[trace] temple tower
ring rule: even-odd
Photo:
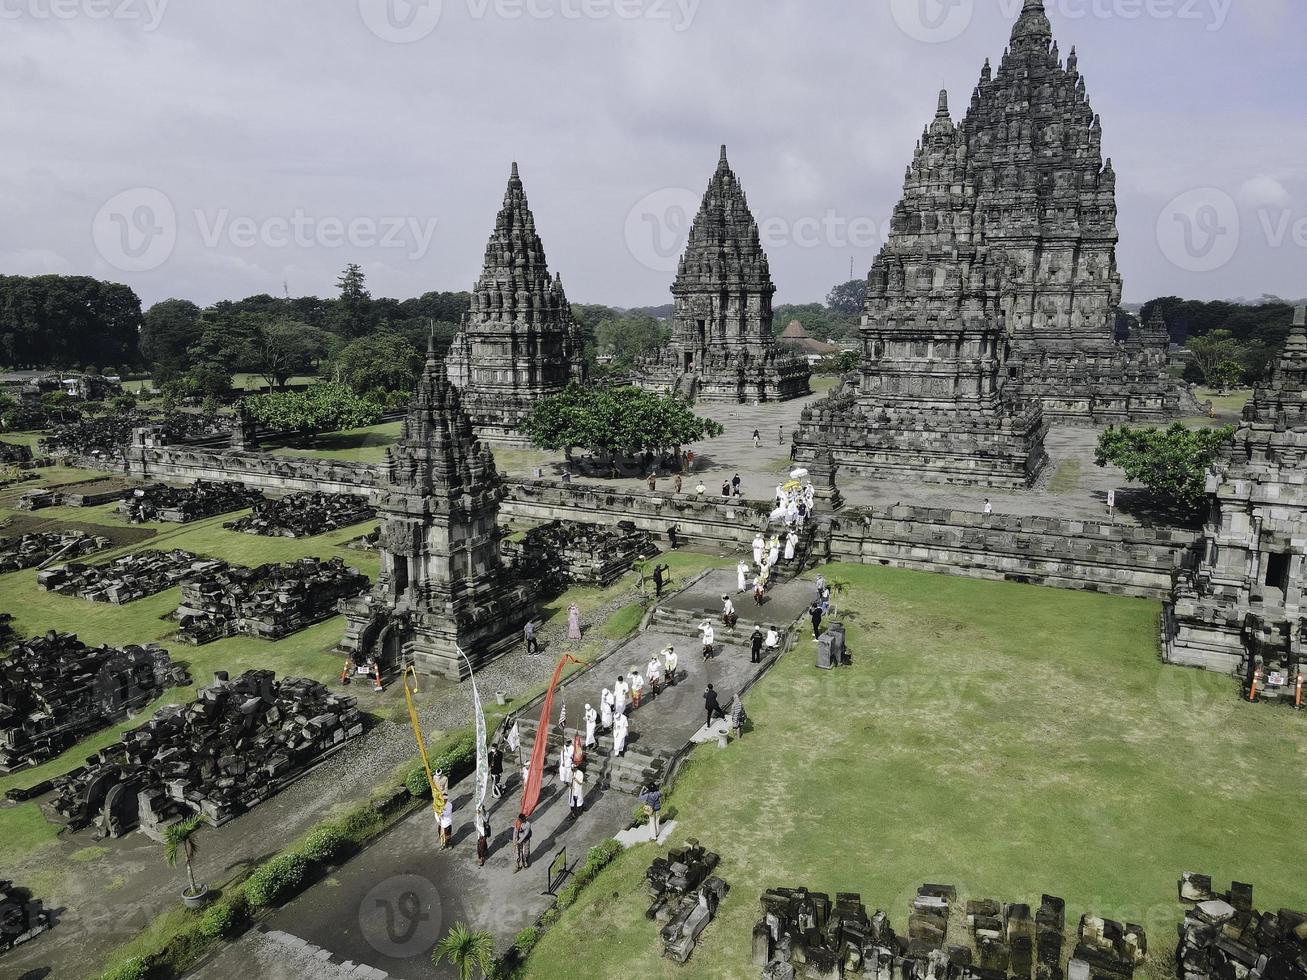
[[[1246,671],[1250,657],[1258,656],[1270,670],[1277,664],[1287,677],[1300,669],[1307,650],[1307,481],[1307,309],[1299,308],[1272,380],[1256,392],[1235,435],[1232,453],[1225,474],[1210,478],[1211,510],[1195,565],[1179,573],[1174,599],[1166,619],[1166,658],[1172,662],[1224,671]]]
[[[828,449],[843,469],[883,478],[906,476],[922,481],[1022,488],[1034,481],[1047,460],[1042,440],[1047,429],[1038,406],[1019,408],[1003,392],[1008,345],[986,288],[992,269],[972,219],[975,196],[966,179],[969,152],[965,134],[950,120],[947,93],[941,91],[935,117],[923,134],[905,177],[903,197],[894,211],[889,239],[869,273],[862,332],[861,387],[806,409],[795,449],[797,460],[807,463]]]
[[[460,647],[476,668],[499,654],[516,639],[535,606],[528,587],[510,584],[501,564],[497,517],[504,490],[489,447],[478,441],[457,389],[448,381],[445,365],[430,347],[414,406],[404,423],[399,440],[379,468],[379,497],[381,572],[371,595],[343,605],[350,626],[342,648],[362,658],[375,654],[393,662],[411,659],[421,671],[459,679],[467,672],[458,654]]]
[[[810,394],[808,363],[779,346],[772,332],[774,287],[753,214],[723,145],[719,161],[691,230],[672,290],[675,308],[670,346],[636,365],[637,384],[647,389],[665,393],[674,391],[698,401],[738,403],[788,400]]]
[[[518,165],[514,162],[502,206],[486,249],[483,272],[472,293],[471,309],[447,356],[449,379],[462,393],[464,406],[482,440],[498,445],[525,447],[527,443],[518,428],[538,400],[561,391],[571,380],[584,380],[581,336],[558,276],[550,277],[543,246],[519,176]]]

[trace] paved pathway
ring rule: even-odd
[[[453,976],[450,970],[431,966],[428,952],[450,926],[460,921],[494,934],[501,949],[552,902],[544,893],[547,864],[565,846],[570,864],[583,860],[589,848],[623,830],[630,823],[636,799],[611,789],[590,789],[585,813],[573,822],[556,772],[556,753],[551,753],[542,804],[532,819],[534,864],[527,872],[514,873],[509,831],[520,797],[520,780],[509,780],[509,792],[490,812],[495,836],[491,858],[484,868],[476,867],[469,781],[458,786],[455,797],[455,848],[444,853],[436,849],[433,816],[428,810],[411,816],[329,878],[301,895],[265,922],[266,927],[322,950],[334,963],[362,964],[406,980]],[[747,643],[758,608],[741,603],[741,621],[736,630],[718,629],[719,653],[705,663],[692,636],[653,629],[636,636],[587,671],[572,676],[560,688],[555,709],[566,703],[571,727],[581,718],[586,702],[598,705],[598,691],[617,677],[672,642],[681,653],[682,680],[631,715],[630,748],[670,756],[704,730],[703,690],[710,681],[721,693],[722,706],[761,669],[750,663]],[[270,944],[266,937],[251,932],[193,975],[202,980],[223,980],[235,976],[266,976],[296,980],[316,978],[314,962],[298,944]],[[686,610],[719,609],[723,582],[734,582],[732,574],[717,571],[667,600],[670,607]],[[806,607],[811,584],[793,581],[777,588],[764,613],[786,626]]]

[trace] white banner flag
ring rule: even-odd
[[[477,754],[476,763],[476,788],[475,797],[478,807],[484,803],[489,784],[489,775],[486,722],[471,663],[464,652],[460,649],[469,670],[469,679],[472,687],[474,714],[475,740]]]

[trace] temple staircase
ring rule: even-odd
[[[597,745],[587,751],[588,792],[597,788],[608,788],[635,795],[648,784],[660,782],[669,761],[663,753],[642,751],[637,742],[629,742],[624,757],[613,758],[613,740],[610,734],[596,733]],[[550,732],[548,744],[549,748],[544,771],[544,783],[547,787],[551,780],[557,782],[558,759],[563,747],[563,735],[555,729]],[[534,719],[520,718],[518,722],[525,753],[534,743],[539,722]]]

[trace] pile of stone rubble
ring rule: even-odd
[[[651,533],[636,528],[632,521],[621,522],[615,529],[593,524],[554,521],[528,530],[520,541],[506,540],[503,545],[503,554],[519,576],[553,586],[559,591],[571,584],[607,587],[629,570],[636,561],[659,554]]]
[[[34,899],[28,889],[15,887],[12,881],[0,880],[0,954],[29,941],[49,929],[51,925],[50,915],[39,900]]]
[[[156,645],[119,648],[85,646],[74,634],[51,633],[14,645],[0,661],[0,773],[10,773],[44,762],[76,744],[82,738],[146,707],[167,688],[185,686],[191,682],[184,669],[172,662],[167,652]]]
[[[227,563],[219,560],[203,558],[182,550],[165,551],[147,550],[122,557],[107,564],[89,565],[74,563],[40,572],[37,579],[40,589],[62,595],[76,596],[90,601],[125,604],[153,595],[175,586],[217,574],[227,567]]]
[[[249,507],[263,499],[261,492],[236,483],[198,482],[186,487],[176,487],[164,484],[152,484],[138,488],[119,505],[119,510],[129,522],[136,524],[147,522],[187,523]]]
[[[339,559],[304,558],[286,565],[270,564],[251,569],[235,565],[183,585],[181,603],[174,616],[181,622],[178,639],[197,645],[239,634],[275,641],[335,615],[337,602],[368,592],[371,580]]]
[[[133,429],[155,426],[160,427],[170,442],[182,442],[229,434],[234,420],[226,416],[184,412],[172,412],[162,415],[136,410],[113,413],[60,425],[40,441],[43,451],[50,455],[82,458],[117,457],[123,447],[129,443]]]
[[[375,516],[375,510],[364,497],[348,494],[301,492],[274,500],[264,499],[255,502],[253,514],[223,525],[228,529],[261,536],[294,538],[314,536],[361,523]]]
[[[1065,904],[1060,898],[1045,895],[1033,915],[1031,905],[987,900],[970,901],[966,909],[967,935],[950,938],[947,930],[958,897],[952,885],[922,885],[912,901],[906,936],[897,935],[884,911],[869,916],[857,893],[839,893],[833,903],[828,894],[779,887],[762,895],[763,917],[753,931],[753,961],[767,980],[793,980],[798,976],[817,978],[860,976],[882,980],[901,980],[928,976],[940,980],[1129,980],[1147,955],[1146,937],[1143,928],[1087,915],[1080,919],[1073,950],[1063,972],[1066,939]]]
[[[648,918],[664,924],[659,932],[665,956],[681,964],[688,960],[701,933],[714,918],[729,887],[722,879],[711,875],[719,863],[718,855],[707,851],[692,838],[684,848],[671,849],[666,857],[656,857],[645,875],[653,902],[646,914]]]
[[[30,446],[0,441],[0,465],[13,466],[21,466],[32,461],[32,451]]]
[[[1307,976],[1307,914],[1283,908],[1275,912],[1258,912],[1253,905],[1253,889],[1251,885],[1233,882],[1229,891],[1222,894],[1214,893],[1210,876],[1186,873],[1180,881],[1180,898],[1192,904],[1179,927],[1179,941],[1176,952],[1178,975],[1182,980],[1304,980]]]
[[[42,566],[58,561],[78,558],[104,550],[111,546],[110,539],[80,531],[67,532],[44,532],[24,534],[18,537],[0,538],[0,574],[8,573]]]
[[[333,694],[319,682],[300,678],[277,679],[272,671],[252,670],[231,681],[220,672],[212,686],[201,689],[191,704],[161,708],[148,722],[88,759],[86,765],[54,781],[54,797],[41,806],[48,818],[76,830],[95,824],[100,836],[121,836],[136,827],[158,839],[169,822],[196,813],[216,827],[263,802],[364,731],[355,699]]]

